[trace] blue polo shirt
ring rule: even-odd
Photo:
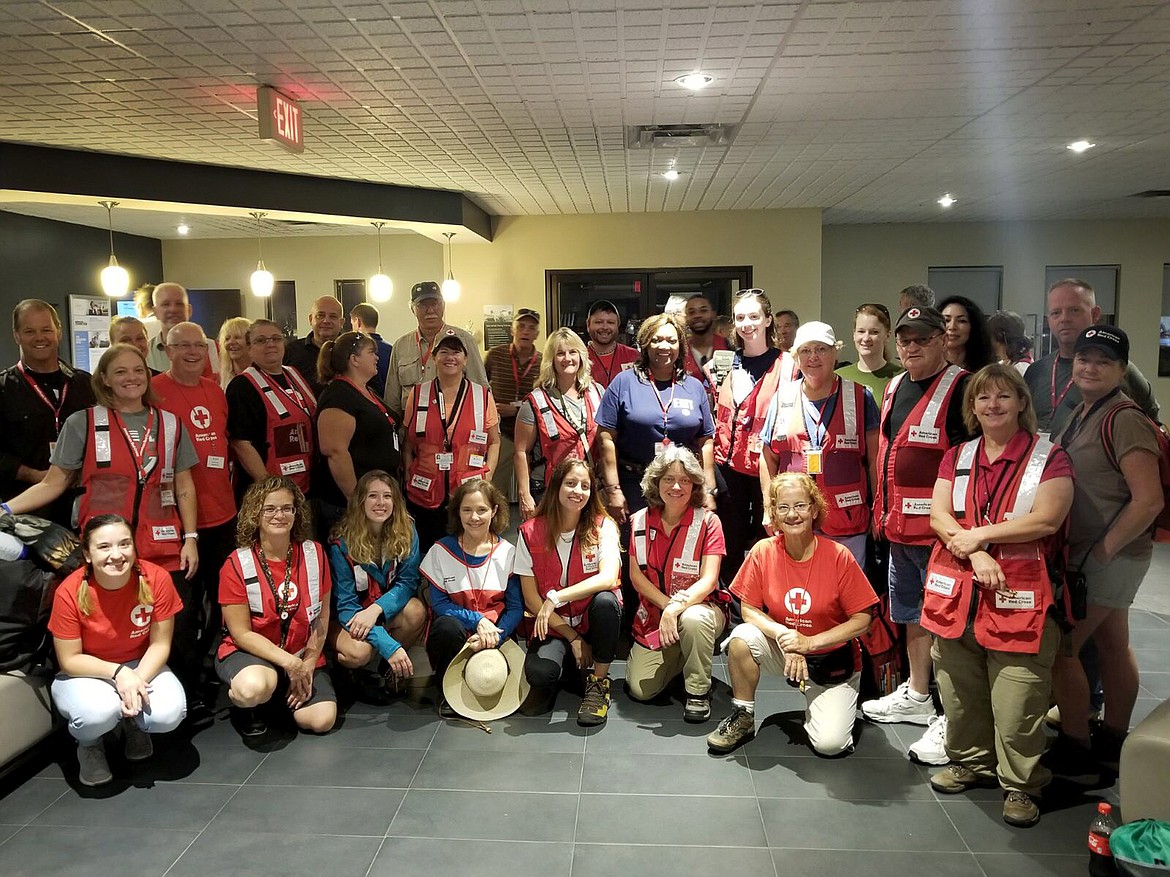
[[[714,435],[714,424],[705,387],[699,380],[689,375],[675,382],[652,382],[634,369],[627,369],[615,376],[605,392],[596,420],[600,427],[610,430],[615,434],[618,460],[647,466],[655,457],[655,444],[668,437],[671,442],[694,449],[701,439]]]

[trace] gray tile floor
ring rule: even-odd
[[[39,762],[0,785],[0,871],[1,875],[145,875],[320,875],[335,877],[491,875],[640,875],[717,873],[827,875],[861,873],[873,877],[1085,874],[1085,834],[1097,800],[1117,801],[1117,788],[1051,787],[1039,827],[1015,830],[1003,824],[996,790],[940,799],[927,785],[928,771],[905,760],[905,749],[923,730],[915,726],[859,725],[858,750],[846,759],[816,758],[797,738],[802,698],[778,680],[764,678],[757,709],[766,718],[757,739],[730,757],[707,756],[703,738],[710,728],[682,723],[680,701],[662,706],[631,703],[617,686],[609,724],[587,732],[575,726],[576,697],[563,693],[549,718],[513,718],[492,723],[492,732],[438,720],[429,704],[403,701],[383,709],[355,706],[333,733],[321,738],[285,734],[254,748],[241,742],[224,716],[194,735],[180,731],[159,742],[155,759],[132,768],[111,759],[120,780],[97,792],[78,787],[72,745],[50,747]],[[1143,673],[1135,723],[1170,694],[1170,616],[1136,608],[1132,615],[1133,636]],[[718,686],[715,712],[728,710],[728,688]],[[1158,567],[1170,571],[1170,557],[1160,553]]]

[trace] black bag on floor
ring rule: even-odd
[[[51,642],[47,627],[53,596],[58,579],[56,574],[42,568],[31,560],[24,559],[0,564],[0,671],[27,670],[43,661],[48,653]]]

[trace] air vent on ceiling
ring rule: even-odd
[[[287,220],[279,219],[273,221],[279,224],[292,227],[320,227],[329,226],[332,224],[313,221]]]
[[[632,126],[627,128],[627,148],[632,149],[642,149],[658,147],[728,147],[734,139],[737,125],[710,124],[688,124]]]
[[[1142,198],[1170,198],[1170,189],[1152,189],[1133,194],[1131,197]]]

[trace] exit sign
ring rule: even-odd
[[[299,153],[304,151],[303,137],[302,112],[297,102],[270,87],[264,86],[257,90],[257,107],[260,138],[275,141],[291,152]]]

